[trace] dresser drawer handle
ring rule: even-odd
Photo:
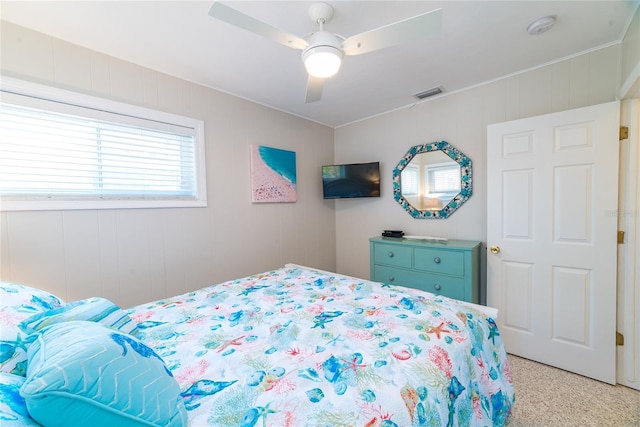
[[[435,257],[434,260],[435,263],[438,264],[442,261],[441,260],[440,257]]]
[[[389,259],[390,258],[393,258],[394,257],[394,253],[390,251],[388,254]]]
[[[438,291],[441,290],[441,285],[439,284],[435,284],[434,287],[434,289]]]
[[[394,276],[390,276],[389,278],[389,282],[391,282],[395,281],[395,277]]]

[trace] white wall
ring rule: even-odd
[[[616,45],[455,93],[433,98],[417,105],[335,129],[336,162],[381,161],[381,199],[336,201],[336,220],[337,270],[342,273],[369,278],[369,253],[368,238],[380,234],[383,229],[402,229],[406,234],[437,236],[450,238],[486,241],[486,128],[489,124],[581,107],[615,100],[619,85],[620,45]],[[411,146],[443,139],[464,152],[473,162],[473,196],[447,220],[412,219],[393,198],[392,185],[392,172],[400,159]],[[483,266],[487,255],[483,249]]]
[[[0,212],[0,278],[47,289],[68,300],[100,295],[127,306],[173,295],[214,283],[276,268],[289,261],[335,271],[335,222],[332,202],[322,201],[320,166],[334,161],[333,129],[302,119],[37,33],[2,21],[0,66],[2,74],[205,120],[208,208],[21,212]],[[290,204],[252,204],[250,191],[249,144],[258,144],[296,151],[298,202]]]

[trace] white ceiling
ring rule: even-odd
[[[430,1],[345,1],[325,0],[335,8],[334,18],[324,28],[329,31],[346,37],[439,8],[443,10],[442,33],[437,36],[357,56],[345,57],[340,72],[326,81],[321,101],[309,104],[304,103],[307,76],[298,51],[207,16],[212,1],[19,1],[1,0],[0,15],[3,19],[103,53],[263,104],[334,127],[392,110],[413,105],[417,101],[413,94],[438,86],[449,93],[621,41],[640,0],[570,1]],[[293,34],[303,37],[317,28],[308,16],[309,1],[225,1],[227,5]],[[553,30],[537,36],[529,36],[525,30],[532,20],[547,15],[556,15],[557,21]]]

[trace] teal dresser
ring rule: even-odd
[[[480,250],[481,242],[477,241],[455,240],[441,241],[427,240],[412,240],[400,238],[374,237],[370,239],[370,270],[371,280],[386,283],[416,288],[433,293],[468,302],[479,303],[480,299]]]

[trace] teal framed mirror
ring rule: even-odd
[[[394,198],[414,219],[445,219],[449,217],[472,196],[472,162],[466,155],[445,141],[439,141],[411,147],[395,168],[393,172],[393,188]]]

